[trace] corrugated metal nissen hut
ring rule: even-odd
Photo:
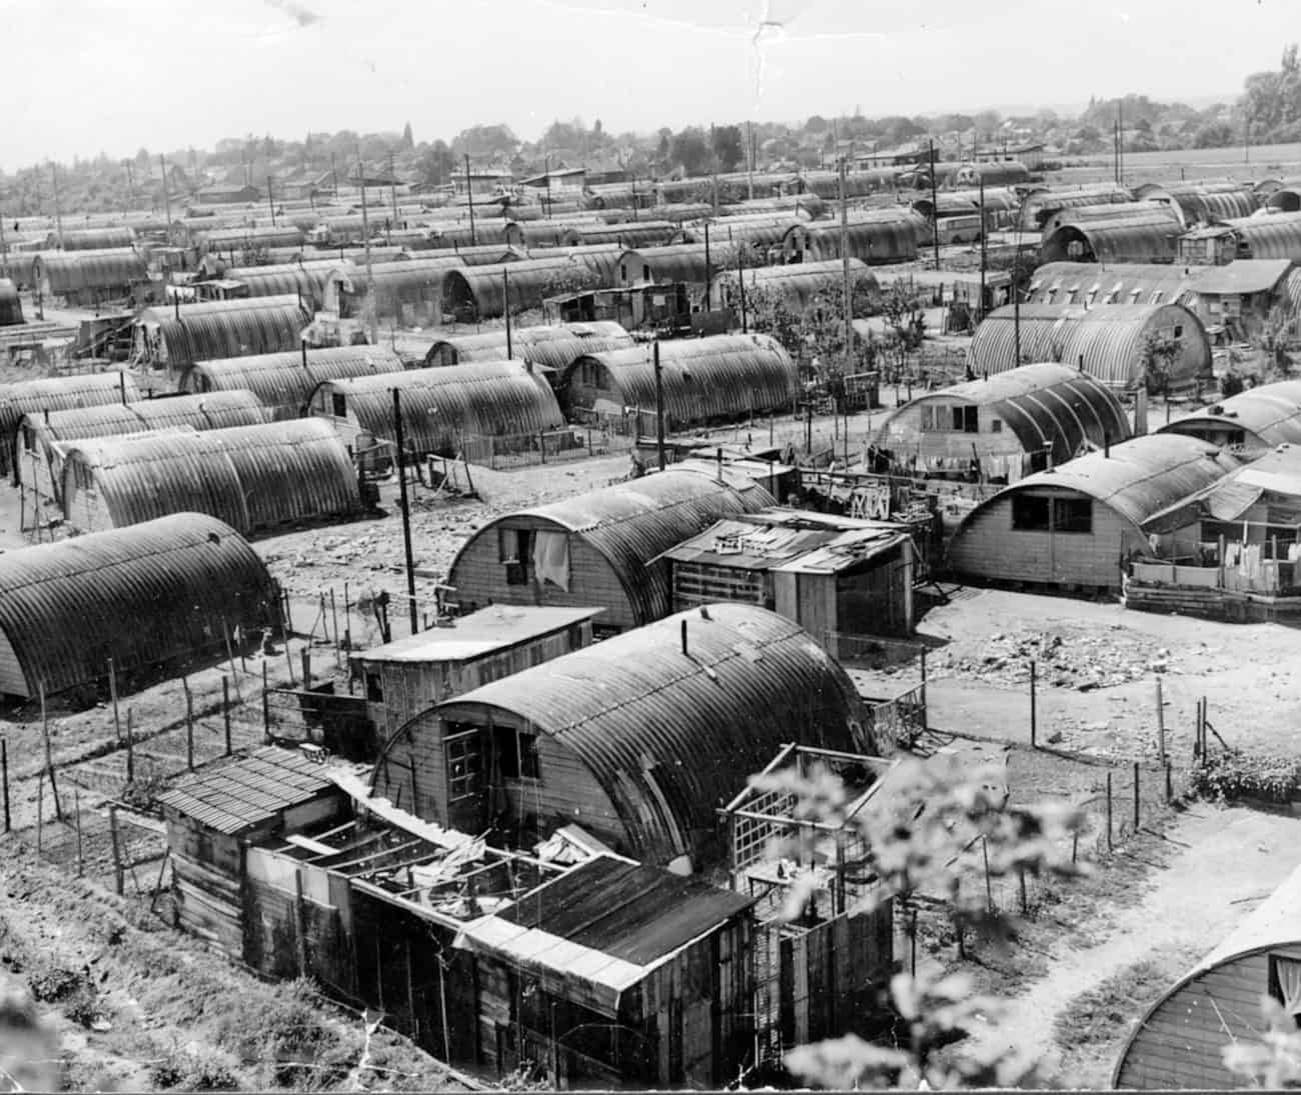
[[[1255,455],[1281,444],[1301,445],[1301,380],[1284,380],[1251,388],[1218,402],[1188,413],[1160,427],[1157,432],[1195,437],[1205,441]]]
[[[232,630],[279,626],[279,593],[263,562],[244,539],[225,523],[205,515],[182,513],[131,527],[0,553],[0,693],[26,699],[38,696],[42,685],[48,695],[106,680],[110,657],[119,676],[118,689],[127,688],[130,675],[150,671],[163,664],[223,650]]]
[[[24,416],[59,410],[95,407],[138,400],[140,396],[133,374],[124,372],[107,372],[26,380],[0,386],[0,472],[8,476],[13,473],[13,457],[18,428]]]
[[[258,355],[301,348],[302,331],[312,322],[313,314],[311,302],[292,296],[243,299],[144,309],[134,321],[133,356],[138,360],[175,370],[203,360]]]
[[[401,788],[414,813],[436,823],[476,834],[495,827],[523,845],[545,838],[564,825],[577,824],[617,850],[657,865],[671,864],[688,872],[719,863],[723,852],[716,812],[744,787],[747,776],[762,769],[781,745],[791,742],[847,751],[864,751],[865,710],[852,681],[816,640],[792,621],[753,605],[716,604],[670,617],[473,690],[417,717],[392,738],[375,766],[374,793],[393,799]]]
[[[714,421],[733,419],[752,413],[766,414],[791,407],[799,389],[799,369],[780,343],[768,335],[721,335],[695,339],[670,340],[659,343],[662,402],[667,430]],[[621,419],[630,407],[654,414],[657,406],[655,370],[651,345],[580,356],[562,376],[561,385],[567,411],[572,418]]]
[[[1193,313],[1178,305],[1105,305],[1092,307],[1063,304],[1021,305],[1017,323],[1017,310],[1009,305],[991,312],[978,327],[968,350],[968,362],[975,373],[999,374],[1026,362],[1059,362],[1079,367],[1110,387],[1130,390],[1145,384],[1152,391],[1183,391],[1211,376],[1212,348],[1204,326]],[[1161,360],[1153,351],[1162,344],[1172,347],[1172,360]],[[1021,360],[1017,361],[1017,326]]]
[[[179,380],[179,390],[199,394],[222,391],[250,390],[272,413],[277,420],[298,418],[306,413],[312,393],[325,381],[379,373],[395,372],[404,368],[404,361],[396,352],[382,347],[365,345],[348,347],[313,349],[197,362],[183,372]]]
[[[131,525],[170,513],[193,511],[221,518],[245,535],[268,532],[289,524],[345,519],[359,515],[363,510],[357,473],[344,441],[329,423],[314,418],[199,432],[192,429],[84,440],[69,444],[64,460],[62,491],[66,521],[76,530],[93,531]]]
[[[1060,363],[1032,364],[924,394],[888,413],[873,437],[873,445],[887,453],[891,466],[940,478],[970,478],[973,473],[982,481],[1012,483],[1051,464],[1062,464],[1090,449],[1127,441],[1131,435],[1130,420],[1113,391],[1088,374]]]
[[[1119,591],[1129,562],[1149,554],[1152,546],[1141,527],[1145,521],[1168,506],[1212,484],[1240,465],[1241,460],[1204,441],[1170,435],[1146,435],[1024,478],[979,505],[964,518],[949,546],[949,564],[956,574],[986,580],[1023,583],[1083,591]]]
[[[399,390],[406,461],[430,454],[457,455],[467,442],[490,440],[497,451],[535,448],[540,433],[562,428],[566,423],[553,389],[539,371],[515,361],[479,362],[325,381],[311,398],[312,415],[330,421],[357,453],[370,452],[377,441],[397,445],[393,390]],[[390,461],[392,449],[386,449],[385,465]]]
[[[463,611],[491,604],[539,604],[605,608],[595,625],[598,631],[626,630],[658,619],[670,611],[668,562],[652,562],[663,552],[727,515],[756,511],[774,503],[768,492],[747,477],[672,468],[627,482],[610,485],[559,502],[500,516],[476,532],[463,546],[453,562],[448,580]]]
[[[586,322],[548,326],[527,326],[513,329],[508,350],[505,329],[436,339],[423,359],[427,366],[444,366],[480,361],[525,360],[562,374],[573,361],[584,354],[623,349],[634,345],[633,337],[619,324],[611,321]]]

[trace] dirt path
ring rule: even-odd
[[[1050,1073],[1062,1066],[1062,1052],[1055,1039],[1054,1025],[1078,995],[1158,952],[1172,965],[1167,983],[1172,983],[1216,944],[1301,863],[1301,821],[1238,808],[1221,809],[1200,804],[1165,830],[1168,837],[1183,844],[1165,869],[1152,875],[1147,890],[1137,904],[1112,911],[1112,924],[1103,942],[1080,949],[1066,936],[1049,956],[1050,972],[1014,997],[998,1024],[976,1034],[972,1045],[1005,1045],[1043,1053]],[[1088,1053],[1072,1052],[1067,1073],[1072,1087],[1108,1085],[1110,1071],[1128,1033],[1127,1027],[1109,1044],[1101,1044]],[[1141,1015],[1136,1006],[1131,1017],[1136,1021]],[[1177,956],[1190,955],[1186,963]]]

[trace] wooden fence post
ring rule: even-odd
[[[1172,766],[1170,760],[1166,759],[1164,767],[1165,783],[1165,801],[1168,805],[1172,800],[1173,796],[1172,775]]]
[[[183,676],[181,680],[185,696],[186,743],[187,771],[194,771],[194,736],[192,696],[188,686],[188,680]]]
[[[116,894],[121,897],[124,892],[124,878],[120,845],[119,840],[119,828],[117,814],[117,806],[109,805],[109,819]]]
[[[0,780],[3,784],[3,792],[4,830],[6,834],[12,830],[11,819],[10,792],[7,752],[7,739],[0,737]]]
[[[83,841],[81,813],[79,803],[79,790],[74,783],[74,799],[75,829],[77,845],[77,878],[84,877],[84,864]]]
[[[115,730],[115,740],[121,741],[121,731],[119,717],[119,708],[114,660],[110,657],[107,662],[110,691],[112,701]]]
[[[38,776],[37,801],[37,852],[39,857],[42,851],[43,829],[43,788],[45,772],[43,768]]]
[[[1030,742],[1031,748],[1037,748],[1037,698],[1036,694],[1037,672],[1036,662],[1032,659],[1029,664],[1030,678]]]
[[[264,725],[264,744],[271,744],[272,738],[270,727],[270,711],[267,664],[264,659],[262,668],[263,674],[263,683],[262,702]]]
[[[44,680],[40,680],[39,685],[43,739],[44,737],[45,764],[51,786],[56,818],[62,820],[62,810],[57,788],[56,776],[52,756],[52,748],[49,730]]]
[[[1109,851],[1113,849],[1113,809],[1112,786],[1112,774],[1109,770],[1106,775],[1106,835],[1107,847]]]
[[[1157,723],[1157,738],[1159,763],[1164,766],[1166,762],[1166,746],[1164,716],[1163,685],[1161,675],[1156,675],[1155,688]]]
[[[1133,764],[1133,830],[1136,835],[1140,825],[1140,764],[1136,760]]]
[[[229,679],[223,675],[222,679],[223,709],[225,756],[229,756],[233,753],[232,744],[232,729],[230,711]]]
[[[127,783],[133,782],[135,777],[133,717],[132,709],[128,707],[126,713],[126,735],[127,757]]]
[[[308,691],[311,687],[311,653],[309,647],[304,647],[301,652],[303,690]]]
[[[305,919],[303,913],[303,888],[301,872],[295,868],[295,897],[293,907],[293,922],[295,931],[296,953],[299,977],[307,976],[307,943],[305,933]]]

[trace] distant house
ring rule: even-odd
[[[914,546],[905,525],[796,510],[771,509],[727,518],[664,553],[670,565],[673,606],[676,611],[721,601],[759,604],[798,623],[836,653],[841,635],[909,635],[913,628]]]
[[[200,189],[194,195],[192,200],[197,204],[203,205],[247,203],[257,201],[265,195],[258,188],[248,185],[217,184]]]
[[[480,171],[453,173],[452,182],[457,194],[491,195],[496,193],[500,187],[512,185],[512,178],[508,171]]]

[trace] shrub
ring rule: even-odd
[[[1301,785],[1301,767],[1295,757],[1283,754],[1234,752],[1219,754],[1209,759],[1205,766],[1194,770],[1192,777],[1192,792],[1203,798],[1235,799],[1246,797],[1282,804],[1290,802]]]

